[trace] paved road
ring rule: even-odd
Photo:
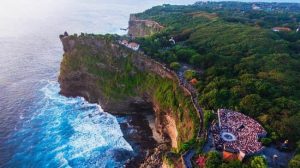
[[[288,152],[284,152],[280,151],[274,146],[269,146],[271,147],[266,147],[258,154],[262,154],[266,159],[269,166],[270,167],[276,168],[283,167],[287,167],[288,163],[288,161],[292,158],[293,154],[294,153]],[[273,156],[276,155],[279,157],[275,160],[277,161],[273,161]]]
[[[192,157],[196,154],[196,151],[193,149],[188,151],[182,156],[183,158],[184,164],[186,168],[193,168],[191,161]]]

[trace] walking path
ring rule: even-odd
[[[199,104],[198,101],[198,93],[197,91],[189,81],[188,82],[184,76],[184,72],[189,69],[191,69],[192,68],[188,66],[190,65],[182,65],[182,66],[177,73],[179,80],[180,85],[186,88],[191,94],[191,96],[193,104],[199,115],[200,123],[200,128],[198,133],[198,137],[201,137],[203,134],[203,114],[202,109]],[[193,168],[191,160],[196,153],[194,149],[190,149],[182,155],[182,157],[183,163],[185,168]]]
[[[185,71],[192,68],[189,65],[185,64],[184,63],[177,73],[175,72],[166,67],[165,65],[159,62],[158,62],[150,57],[149,57],[142,52],[141,51],[137,51],[139,52],[143,55],[146,56],[158,64],[162,65],[164,69],[175,74],[178,80],[180,86],[187,90],[191,96],[191,100],[195,109],[197,111],[200,122],[199,129],[197,137],[199,138],[203,136],[204,136],[204,132],[203,127],[204,123],[203,118],[203,112],[198,102],[198,93],[196,89],[194,87],[189,81],[185,79],[184,74]],[[184,165],[185,168],[192,168],[192,164],[191,161],[192,157],[196,154],[196,151],[194,149],[190,149],[192,150],[189,150],[182,155],[182,157]]]
[[[199,115],[200,123],[200,128],[198,133],[198,137],[201,137],[203,133],[203,113],[202,109],[199,104],[198,101],[198,93],[197,91],[192,84],[188,81],[186,79],[184,76],[184,72],[187,70],[192,69],[189,65],[185,64],[184,63],[177,73],[178,78],[179,80],[179,84],[185,88],[190,92],[191,96],[192,102]]]
[[[193,166],[191,162],[192,157],[196,154],[196,151],[193,149],[186,152],[186,153],[182,155],[182,159],[184,163],[185,168],[193,168]]]

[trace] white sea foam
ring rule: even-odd
[[[59,94],[59,84],[56,82],[49,82],[40,90],[42,95],[40,100],[37,104],[36,109],[33,109],[33,115],[31,119],[26,122],[23,128],[16,133],[17,141],[21,141],[19,152],[15,159],[20,159],[20,155],[22,159],[33,158],[37,160],[34,164],[43,165],[50,167],[118,167],[122,165],[125,160],[114,160],[114,151],[124,150],[132,153],[133,150],[129,143],[125,140],[116,117],[108,113],[104,112],[100,105],[89,103],[80,97],[74,98],[67,98]],[[128,155],[123,158],[128,159]]]

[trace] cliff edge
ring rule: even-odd
[[[141,163],[141,168],[147,165],[158,166],[162,166],[162,157],[172,148],[180,151],[184,143],[188,142],[196,138],[199,130],[199,120],[197,112],[194,107],[189,93],[178,85],[178,80],[176,74],[168,69],[163,65],[149,58],[141,52],[135,52],[117,43],[117,37],[110,35],[85,35],[75,36],[60,36],[63,46],[65,52],[61,64],[59,79],[61,89],[60,93],[66,96],[82,96],[87,100],[94,103],[99,103],[105,111],[115,114],[136,114],[145,115],[152,113],[155,117],[155,130],[161,137],[164,141],[164,146],[157,145],[151,154],[144,154],[144,162]]]
[[[163,26],[158,23],[154,21],[148,20],[143,20],[139,19],[133,14],[131,14],[130,17],[128,31],[128,35],[134,38],[137,37],[142,37],[149,36],[155,33],[162,31],[164,28]]]

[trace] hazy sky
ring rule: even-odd
[[[28,32],[25,28],[32,29],[40,27],[41,31],[44,31],[43,26],[47,24],[49,29],[52,26],[58,26],[60,20],[68,20],[68,25],[61,25],[65,23],[61,23],[60,27],[71,29],[75,29],[74,24],[72,28],[72,22],[78,22],[79,20],[83,20],[82,25],[91,25],[90,23],[84,24],[86,22],[96,22],[110,20],[106,23],[117,25],[121,24],[124,25],[124,23],[119,23],[122,22],[127,21],[130,13],[140,12],[155,5],[166,3],[185,4],[193,3],[195,0],[188,0],[183,2],[180,0],[143,0],[145,1],[137,0],[58,0],[0,0],[0,38],[4,33],[4,35]],[[76,25],[76,29],[90,31],[85,28],[81,28]],[[108,31],[108,29],[101,29],[104,31]],[[56,25],[50,25],[51,22]],[[105,27],[110,25],[101,25]]]
[[[86,25],[92,23],[101,28],[98,33],[102,33],[109,32],[107,33],[117,32],[117,27],[126,26],[130,12],[131,13],[141,12],[153,6],[166,3],[173,4],[193,4],[196,0],[58,0],[0,0],[0,38],[2,34],[6,36],[10,35],[21,34],[30,31],[45,31],[48,29],[53,29],[57,27],[61,28],[60,32],[64,29],[71,30],[71,32],[80,32],[78,31],[90,32],[94,30]],[[300,0],[263,0],[269,2],[273,1],[282,2],[300,2]],[[79,26],[71,23],[79,22],[81,20],[83,24]],[[262,0],[252,0],[252,2],[257,2]],[[64,25],[66,20],[68,20],[68,24]],[[103,21],[108,24],[101,25]],[[100,23],[97,19],[101,19]]]

